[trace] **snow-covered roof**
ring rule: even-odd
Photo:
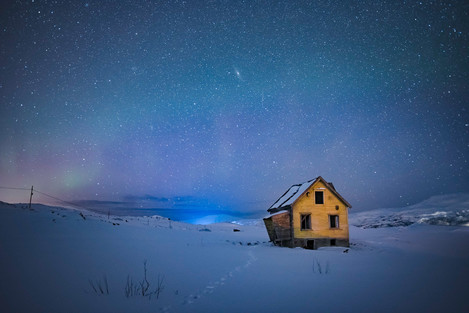
[[[269,209],[269,210],[289,206],[301,196],[317,179],[314,179],[303,183],[294,185],[289,188]]]
[[[263,218],[269,218],[273,216],[285,213],[287,213],[290,211],[286,210],[281,210],[277,212],[276,213],[270,214],[267,216]]]
[[[319,180],[323,182],[325,186],[329,188],[340,200],[350,208],[351,206],[335,189],[332,183],[326,182],[320,175],[316,178],[300,184],[296,184],[292,186],[267,210],[270,212],[274,212],[282,208],[287,207],[291,205],[311,186],[317,181]]]

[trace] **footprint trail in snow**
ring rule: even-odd
[[[222,276],[217,280],[208,284],[205,288],[200,291],[195,292],[184,297],[184,300],[179,304],[184,305],[189,305],[193,304],[204,296],[211,295],[217,288],[222,286],[226,284],[228,280],[232,278],[238,272],[240,272],[253,264],[257,259],[252,251],[248,251],[248,260],[242,265],[237,266],[226,274]],[[161,312],[171,312],[171,307],[169,306],[162,309]]]

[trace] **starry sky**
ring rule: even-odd
[[[231,0],[195,1],[48,1],[2,1],[0,12],[0,186],[36,189],[66,200],[107,201],[118,202],[133,199],[187,201],[213,207],[242,211],[265,210],[290,186],[320,176],[333,182],[340,194],[358,210],[412,204],[437,194],[469,191],[469,40],[469,6],[466,1],[243,1]],[[27,202],[28,192],[0,189],[0,201]],[[35,201],[48,201],[36,194]]]

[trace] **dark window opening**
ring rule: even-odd
[[[314,248],[314,240],[307,240],[306,247],[306,249],[309,249],[314,250],[315,246]]]
[[[336,239],[331,239],[330,242],[330,246],[336,246]]]
[[[324,195],[322,191],[315,191],[315,204],[324,204]]]
[[[330,228],[339,228],[339,216],[337,215],[331,215],[329,216],[330,222]]]
[[[311,229],[311,215],[309,214],[302,214],[301,217],[301,230],[307,230]]]

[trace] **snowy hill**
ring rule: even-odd
[[[417,223],[424,214],[465,211],[468,198],[449,196],[399,210],[385,216],[400,216],[415,223],[407,227],[364,228],[350,227],[351,249],[332,247],[316,250],[292,249],[275,247],[270,244],[263,223],[194,225],[176,222],[158,216],[146,217],[108,216],[91,212],[36,205],[30,210],[20,205],[0,204],[0,302],[2,312],[294,312],[466,312],[469,303],[467,299],[469,227],[455,226],[436,226]],[[366,220],[366,225],[373,225],[385,213],[363,212],[350,217],[354,222]]]
[[[450,195],[434,196],[424,201],[417,204],[402,208],[379,209],[357,213],[350,213],[350,223],[355,226],[363,228],[395,227],[398,226],[408,226],[415,223],[422,224],[449,226],[469,226],[469,194],[452,194]]]

